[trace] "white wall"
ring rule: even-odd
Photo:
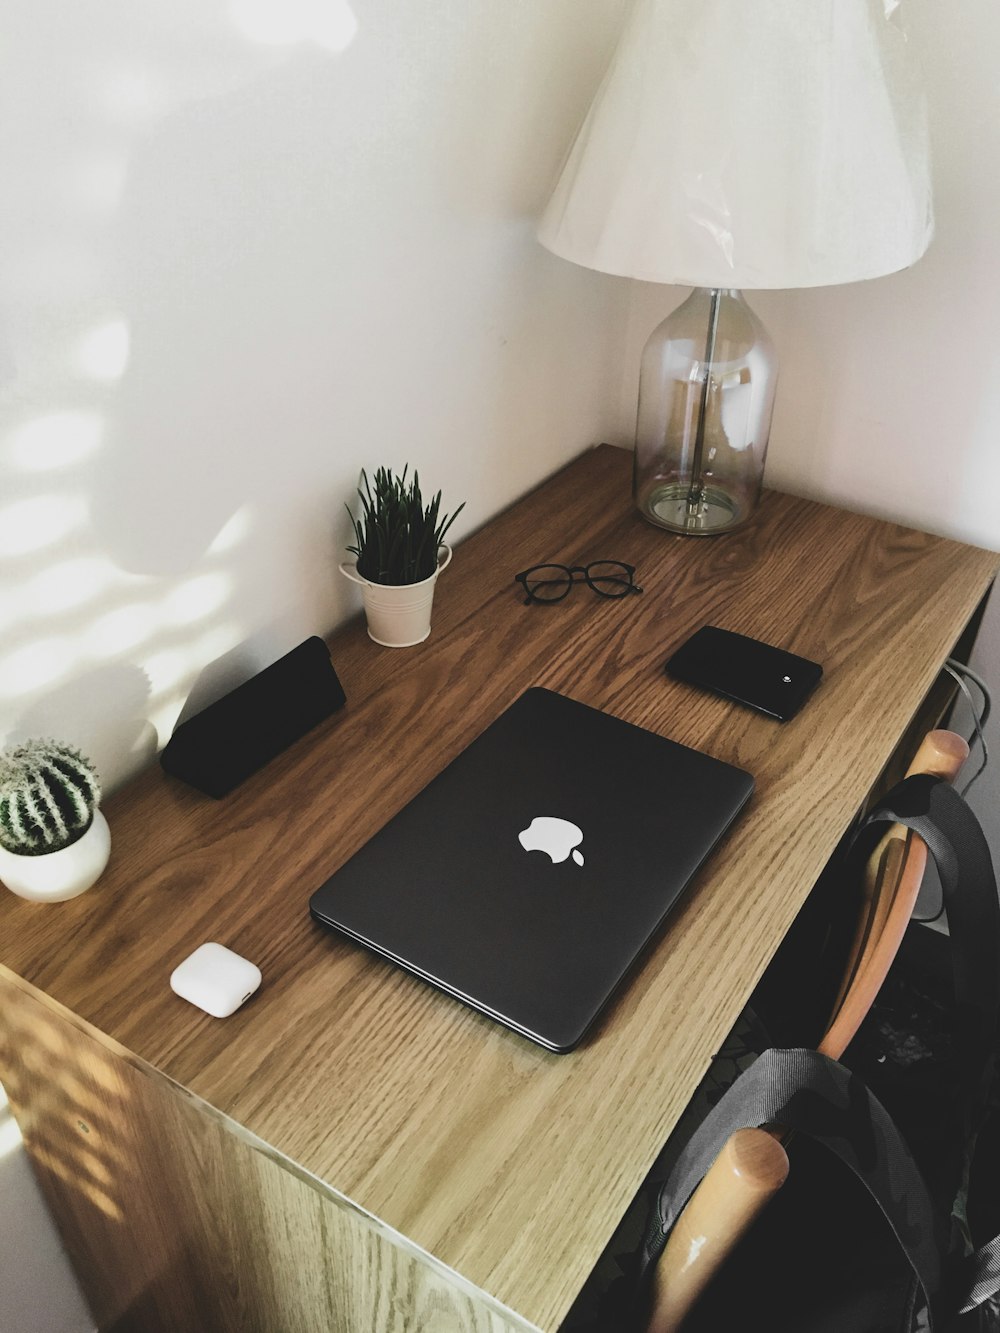
[[[311,633],[327,631],[358,604],[337,571],[360,467],[411,463],[449,509],[468,501],[453,534],[459,537],[609,430],[614,420],[628,286],[569,267],[536,245],[533,225],[565,148],[598,80],[627,0],[570,0],[73,0],[8,0],[0,60],[0,641],[0,741],[51,733],[82,746],[112,787],[153,756],[188,699],[203,705]],[[81,1319],[8,1122],[0,1213],[0,1333],[69,1333]]]
[[[202,705],[309,634],[326,631],[358,603],[337,571],[360,467],[411,462],[449,508],[468,500],[454,533],[459,537],[604,433],[614,414],[616,335],[627,312],[627,287],[558,262],[534,242],[534,220],[606,59],[626,0],[590,0],[584,24],[576,0],[430,0],[127,0],[11,0],[3,51],[0,172],[7,185],[0,221],[0,468],[0,738],[49,731],[84,746],[113,786],[164,743],[201,669],[217,664],[196,695]]]

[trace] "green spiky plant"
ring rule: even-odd
[[[0,845],[18,855],[35,856],[61,850],[78,840],[90,825],[101,795],[100,782],[94,766],[75,749],[50,739],[33,739],[0,754]]]
[[[464,507],[464,502],[449,516],[440,514],[441,491],[424,506],[417,472],[407,483],[408,464],[398,477],[384,467],[375,470],[372,485],[363,469],[361,475],[363,487],[358,490],[362,513],[357,520],[348,507],[356,542],[346,548],[357,557],[357,574],[371,582],[386,585],[405,585],[419,582],[433,575],[437,567],[439,548],[449,528]]]

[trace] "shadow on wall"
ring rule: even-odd
[[[86,672],[37,698],[24,712],[6,740],[13,742],[44,734],[73,737],[73,741],[95,764],[99,773],[107,773],[123,761],[132,769],[145,766],[156,755],[157,732],[146,716],[150,682],[143,671],[136,667],[121,663]]]
[[[139,26],[124,29],[111,60],[94,49],[99,36],[81,33],[80,59],[61,96],[84,114],[35,131],[55,151],[39,153],[2,233],[18,264],[0,274],[0,294],[16,355],[0,357],[4,491],[0,507],[0,738],[55,733],[91,754],[109,788],[147,761],[169,734],[189,684],[203,667],[246,641],[246,626],[258,626],[246,653],[248,675],[297,639],[297,618],[312,630],[331,621],[338,585],[312,583],[310,609],[296,607],[259,629],[276,597],[268,550],[293,556],[305,539],[324,554],[332,542],[314,507],[296,526],[272,518],[272,506],[290,486],[289,441],[301,438],[310,376],[319,376],[323,303],[301,257],[328,221],[316,204],[328,159],[316,146],[331,124],[331,51],[356,26],[345,0],[310,7],[326,39],[274,70],[274,42],[283,61],[297,5],[286,6],[277,31],[263,23],[269,7],[235,2],[229,17],[257,46],[230,40],[215,47],[220,69],[194,76],[232,89],[165,114],[168,72],[186,77],[196,31],[152,61]],[[36,23],[22,29],[27,66],[38,57]],[[54,192],[60,208],[38,222],[38,201]],[[21,86],[27,109],[39,113],[31,89]],[[258,447],[262,434],[276,443],[272,455]],[[314,231],[302,245],[303,218]]]

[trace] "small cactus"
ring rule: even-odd
[[[74,748],[49,739],[33,739],[0,754],[0,845],[15,854],[33,856],[60,850],[76,841],[89,827],[101,795],[100,782],[94,766]]]

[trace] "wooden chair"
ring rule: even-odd
[[[655,1272],[649,1333],[675,1333],[709,1281],[745,1231],[786,1180],[790,1168],[781,1129],[743,1129],[731,1137],[687,1204],[670,1235]],[[840,991],[819,1052],[839,1060],[868,1012],[888,972],[913,911],[926,866],[928,848],[920,838],[899,825],[892,826],[868,859],[864,879],[863,904]],[[932,731],[924,740],[906,775],[929,774],[953,780],[970,752],[964,738],[947,731]]]

